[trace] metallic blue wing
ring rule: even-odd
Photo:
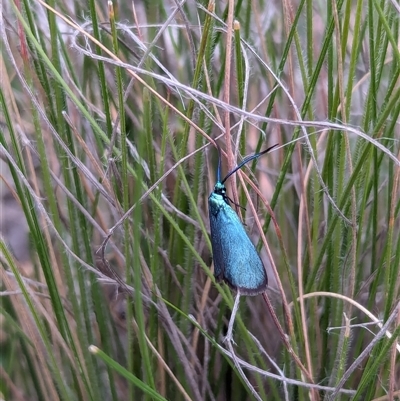
[[[264,267],[255,247],[248,236],[242,224],[234,210],[233,210],[222,195],[212,192],[209,198],[209,213],[215,275],[218,280],[223,280],[234,289],[238,290],[245,295],[256,295],[264,291],[267,286],[267,276]]]

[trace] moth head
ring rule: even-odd
[[[223,196],[225,199],[226,195],[226,189],[225,185],[220,182],[217,182],[214,187],[214,193]]]

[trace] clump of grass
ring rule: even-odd
[[[400,160],[399,13],[394,3],[337,1],[322,8],[311,2],[180,2],[145,1],[132,4],[68,2],[64,5],[14,0],[2,6],[1,32],[3,59],[0,99],[1,110],[0,151],[1,158],[2,366],[1,391],[5,399],[60,400],[139,399],[232,400],[257,399],[368,400],[398,397],[400,249],[399,198]],[[213,279],[207,201],[215,181],[216,160],[215,140],[223,150],[223,171],[231,169],[245,156],[278,142],[281,147],[231,178],[232,199],[248,210],[239,211],[268,271],[269,289],[264,296],[242,299],[233,329],[233,343],[224,342],[233,305],[232,291]]]

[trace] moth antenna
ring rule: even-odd
[[[221,176],[221,150],[217,142],[215,142],[218,152],[218,157],[217,174],[217,182],[220,182]]]
[[[279,145],[277,144],[274,145],[261,152],[255,154],[251,156],[246,157],[241,163],[225,176],[221,183],[222,184],[232,175],[246,164],[252,160],[253,160],[268,152],[277,146]],[[219,168],[220,170],[220,166],[219,164]]]

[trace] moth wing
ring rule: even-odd
[[[219,219],[221,218],[220,213],[213,213],[211,203],[210,201],[209,210],[210,227],[211,235],[211,241],[213,254],[214,268],[214,276],[216,277],[217,281],[221,281],[223,279],[225,266],[223,257],[222,252],[221,237],[220,232],[223,228],[223,221]]]
[[[245,295],[256,295],[264,291],[267,286],[267,277],[265,269],[256,249],[247,234],[242,223],[235,212],[229,205],[225,204],[218,213],[217,227],[219,227],[218,235],[215,241],[217,244],[217,264],[222,267],[223,278],[231,287],[238,290]],[[215,255],[215,249],[213,244],[214,253]]]

